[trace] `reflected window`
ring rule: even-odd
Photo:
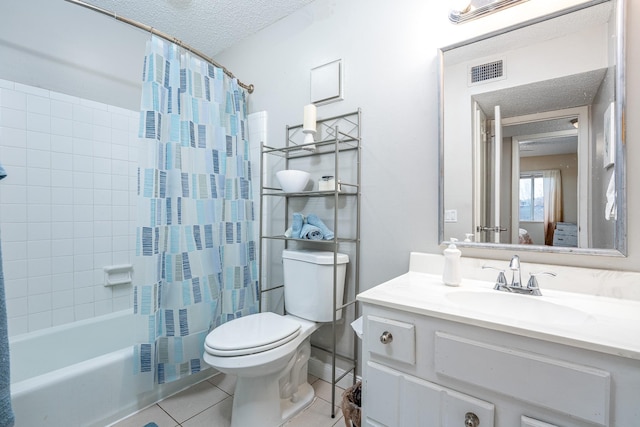
[[[544,222],[544,192],[543,177],[542,173],[529,173],[527,174],[521,174],[520,178],[519,193],[519,220],[530,222]]]

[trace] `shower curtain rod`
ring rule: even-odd
[[[180,40],[174,37],[160,31],[152,27],[133,20],[116,14],[116,13],[90,4],[80,0],[66,0],[66,1],[86,8],[105,15],[110,16],[117,20],[146,31],[157,36],[176,44],[181,47],[202,58],[223,70],[225,74],[232,78],[237,78],[228,69],[220,64],[200,51],[184,43]],[[254,90],[254,84],[244,84],[238,80],[238,84],[252,94]]]

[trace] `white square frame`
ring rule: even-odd
[[[343,69],[342,58],[334,61],[321,65],[311,69],[311,101],[313,104],[320,105],[343,100]]]

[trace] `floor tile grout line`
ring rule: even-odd
[[[179,424],[181,427],[181,423],[176,419],[166,410],[160,405],[160,402],[163,402],[161,401],[154,404],[157,406],[165,413],[175,422],[176,422],[178,426]]]
[[[185,423],[206,411],[210,410],[216,406],[221,404],[230,398],[233,398],[233,396],[227,394],[229,393],[224,393],[228,396],[226,397],[214,404],[206,408],[205,409],[194,414],[185,420],[181,423],[178,424],[182,427],[182,423]]]

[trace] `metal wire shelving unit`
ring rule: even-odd
[[[359,308],[355,298],[359,291],[361,184],[361,109],[356,111],[337,116],[317,120],[317,140],[312,143],[305,143],[301,125],[287,126],[285,147],[272,147],[261,143],[261,172],[267,169],[267,156],[279,156],[286,170],[299,161],[307,161],[322,157],[333,161],[333,175],[337,186],[331,191],[305,191],[297,193],[284,193],[281,188],[266,185],[265,174],[261,173],[260,191],[261,209],[265,209],[267,198],[284,198],[284,229],[288,228],[291,214],[291,201],[300,198],[324,198],[332,201],[334,238],[329,240],[308,240],[287,237],[283,234],[267,233],[266,228],[270,219],[261,213],[260,218],[260,248],[262,260],[267,241],[282,241],[286,249],[291,244],[309,245],[319,250],[332,251],[334,256],[333,273],[334,310],[331,325],[331,342],[328,348],[315,344],[311,345],[331,355],[331,371],[332,393],[331,417],[335,417],[336,398],[334,385],[351,373],[355,384],[358,361],[358,352],[359,340],[354,337],[351,354],[339,354],[337,350],[337,315],[342,309],[343,319],[350,312],[346,309],[353,306],[353,320],[359,316]],[[337,270],[337,255],[340,249],[347,246],[351,254],[349,265],[351,273],[346,276],[353,279],[345,284],[346,303],[340,305],[336,304]],[[262,311],[263,294],[282,288],[283,284],[271,284],[264,277],[264,262],[260,262],[259,273],[260,282],[259,291],[260,310]],[[344,218],[340,217],[341,209],[347,204],[346,199],[354,201],[351,207],[351,223],[347,235],[341,235]],[[336,366],[338,358],[348,367],[338,375]],[[345,170],[345,166],[350,169],[349,179],[342,179],[341,172]],[[349,158],[350,164],[340,163],[346,153],[353,153]]]

